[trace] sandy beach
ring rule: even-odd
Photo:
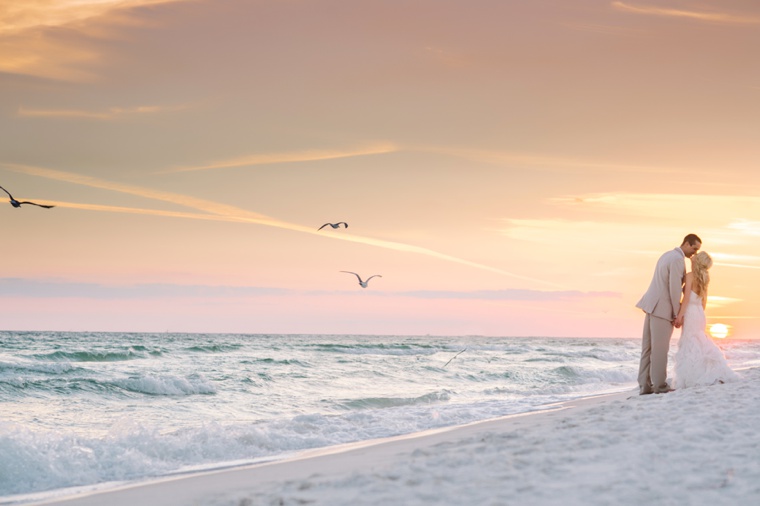
[[[583,399],[550,407],[545,411],[401,437],[306,452],[286,460],[135,484],[105,491],[79,494],[39,503],[62,506],[109,505],[186,505],[241,506],[246,505],[347,504],[592,504],[725,505],[759,504],[760,498],[760,367],[740,371],[741,380],[736,383],[685,389],[662,395],[638,396],[635,391]]]

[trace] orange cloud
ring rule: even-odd
[[[75,82],[86,82],[94,80],[94,75],[87,71],[82,69],[82,64],[96,61],[98,57],[95,51],[70,41],[61,41],[42,33],[25,33],[0,36],[0,72],[32,76],[41,78]]]
[[[113,107],[103,111],[70,110],[66,109],[33,109],[22,107],[18,109],[17,115],[21,117],[42,117],[75,118],[102,120],[113,120],[121,117],[148,114],[153,114],[170,111],[184,110],[187,106],[141,106],[130,108],[125,108]]]
[[[651,6],[638,6],[620,1],[614,1],[611,5],[615,8],[622,11],[638,14],[691,19],[701,21],[734,24],[755,24],[760,23],[760,19],[752,17],[716,12],[705,12],[685,10]]]
[[[600,193],[583,195],[549,198],[548,202],[558,206],[580,208],[607,214],[613,212],[619,215],[652,218],[659,218],[661,222],[666,217],[671,216],[676,219],[680,219],[683,210],[699,202],[699,208],[692,210],[693,215],[702,214],[704,223],[721,223],[730,222],[729,229],[736,230],[748,235],[760,235],[760,222],[742,220],[738,217],[750,213],[754,215],[760,214],[760,202],[753,196],[709,194],[633,193]]]
[[[708,307],[713,309],[726,307],[725,306],[743,301],[743,299],[733,297],[717,296],[711,294],[708,298]]]
[[[15,0],[0,11],[0,35],[43,27],[55,27],[83,21],[116,10],[157,4],[170,3],[187,0]]]
[[[462,148],[456,147],[428,146],[416,146],[408,149],[414,151],[447,155],[486,163],[538,167],[549,169],[589,169],[603,171],[615,170],[620,172],[651,173],[655,174],[688,172],[686,169],[658,166],[647,166],[609,162],[563,156],[544,155],[531,153]],[[693,173],[693,168],[687,170]]]
[[[86,82],[94,80],[95,76],[82,68],[82,64],[97,61],[100,53],[79,39],[78,34],[87,34],[92,28],[91,20],[136,7],[184,1],[189,0],[14,0],[5,2],[0,11],[0,72],[32,76],[41,78],[77,82]],[[57,28],[66,27],[64,31]]]

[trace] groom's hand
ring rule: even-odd
[[[683,316],[679,316],[678,315],[673,323],[675,327],[676,328],[680,328],[683,324]]]

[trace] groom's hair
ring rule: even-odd
[[[683,240],[682,245],[687,243],[692,246],[694,246],[696,242],[702,243],[701,239],[695,234],[689,234],[685,236]]]

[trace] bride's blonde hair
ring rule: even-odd
[[[706,292],[710,281],[709,270],[713,264],[713,260],[708,253],[704,251],[697,252],[692,259],[693,290],[698,296],[702,297]]]

